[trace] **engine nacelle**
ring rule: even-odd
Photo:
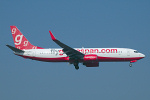
[[[85,65],[87,67],[98,67],[99,65],[98,59],[97,55],[91,54],[90,55],[86,55],[84,56],[84,60],[83,65]]]
[[[97,61],[98,59],[97,55],[91,54],[90,55],[86,55],[85,54],[84,59],[85,63],[87,61]]]

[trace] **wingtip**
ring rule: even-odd
[[[49,31],[50,35],[52,39],[52,40],[56,40],[56,39],[52,33],[53,32]]]

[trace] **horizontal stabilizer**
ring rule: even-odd
[[[8,45],[5,45],[15,52],[22,53],[24,53],[24,51],[16,48],[12,46]]]

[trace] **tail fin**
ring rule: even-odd
[[[10,26],[13,38],[16,49],[17,48],[21,50],[26,49],[43,49],[43,48],[32,45],[25,37],[19,30],[16,26]]]

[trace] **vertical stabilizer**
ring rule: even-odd
[[[13,38],[16,49],[17,48],[21,50],[26,49],[43,49],[43,48],[32,45],[25,37],[16,26],[10,26]]]

